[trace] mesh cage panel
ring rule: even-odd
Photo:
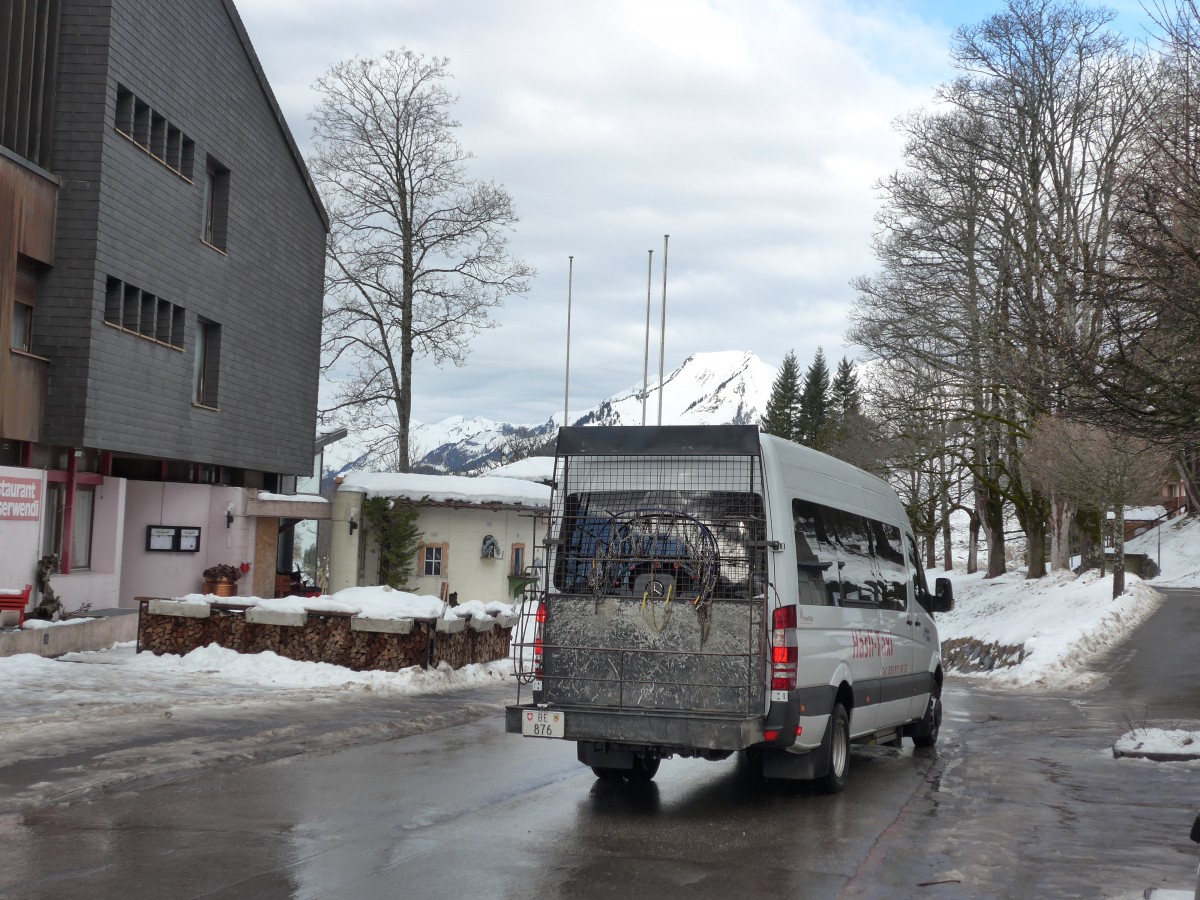
[[[552,504],[547,569],[539,598],[530,598],[513,650],[520,680],[534,686],[534,701],[556,706],[748,716],[762,712],[766,666],[765,647],[766,536],[761,462],[757,454],[691,456],[560,456],[556,464],[556,490]]]

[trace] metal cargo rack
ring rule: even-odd
[[[612,713],[643,715],[663,723],[682,716],[737,720],[761,716],[765,708],[767,552],[762,469],[755,426],[639,428],[566,428],[560,434],[545,567],[540,584],[527,592],[513,651],[519,683],[518,701],[588,714],[567,721],[612,720]],[[634,725],[629,740],[650,740],[652,736]]]

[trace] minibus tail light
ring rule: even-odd
[[[535,615],[535,630],[533,651],[534,655],[534,677],[540,680],[543,676],[543,655],[544,651],[543,634],[543,629],[546,618],[546,605],[544,601],[539,601]]]
[[[797,624],[797,611],[794,605],[776,607],[772,615],[771,652],[771,691],[786,691],[796,688],[798,656]]]

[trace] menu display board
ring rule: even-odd
[[[201,540],[201,528],[189,526],[163,526],[147,525],[145,550],[164,552],[199,552]]]

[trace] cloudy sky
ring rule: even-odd
[[[947,48],[953,28],[982,20],[1004,6],[999,0],[456,0],[341,0],[332,18],[327,0],[235,0],[276,94],[302,150],[310,146],[314,80],[337,61],[402,48],[450,58],[461,144],[476,154],[472,174],[507,186],[521,217],[509,248],[539,270],[531,291],[495,312],[496,327],[478,336],[464,368],[421,366],[414,381],[414,417],[429,424],[455,415],[529,424],[544,422],[563,408],[569,256],[574,256],[570,404],[577,411],[642,381],[649,250],[653,250],[651,378],[657,376],[664,234],[669,234],[665,367],[668,372],[693,352],[748,349],[775,366],[790,348],[806,366],[820,345],[831,362],[858,352],[842,340],[853,295],[849,279],[874,270],[870,244],[878,202],[875,182],[899,165],[901,143],[891,125],[899,115],[930,104],[935,87],[951,77]],[[1116,0],[1117,24],[1125,33],[1142,36],[1146,19],[1137,0]]]

